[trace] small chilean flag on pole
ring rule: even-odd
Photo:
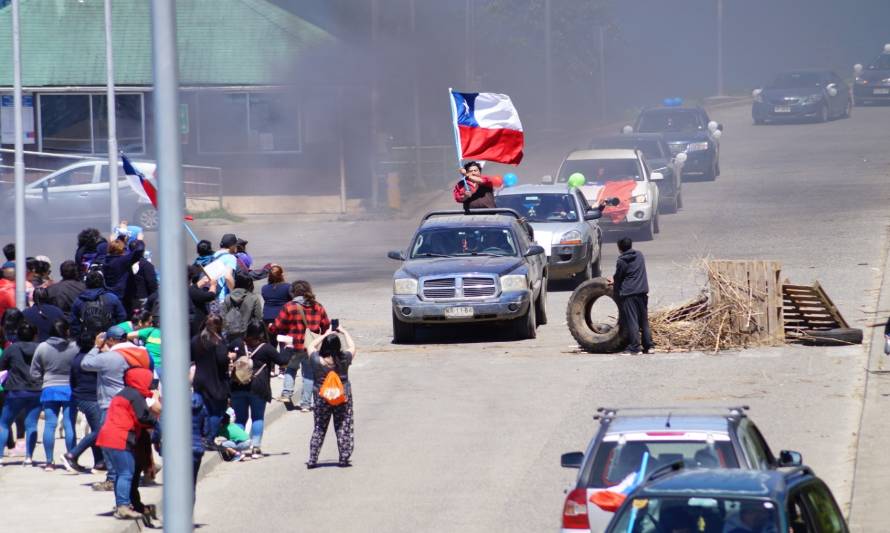
[[[508,95],[493,93],[463,93],[450,90],[453,123],[459,159],[471,159],[508,164],[519,164],[523,156],[524,135],[518,113]]]
[[[139,171],[135,168],[122,151],[120,154],[124,171],[132,189],[141,197],[150,201],[153,206],[157,209],[157,192],[153,184]]]

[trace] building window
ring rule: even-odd
[[[200,153],[207,154],[230,153],[295,153],[301,150],[299,106],[294,96],[282,93],[241,93],[205,92],[198,95],[198,148]]]
[[[106,96],[102,94],[39,94],[38,103],[40,151],[85,154],[106,154],[108,133]],[[115,102],[117,123],[117,135],[119,148],[129,154],[145,154],[144,102],[142,93],[116,94]]]

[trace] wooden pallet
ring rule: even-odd
[[[724,301],[724,291],[730,291],[737,295],[746,295],[745,314],[732,313],[727,325],[727,334],[741,345],[779,345],[785,342],[782,314],[783,306],[780,287],[781,263],[776,261],[726,260],[708,260],[710,276],[710,300],[713,307],[719,309]]]
[[[789,340],[799,339],[804,336],[802,332],[806,330],[825,330],[839,328],[849,328],[848,324],[839,311],[818,282],[814,282],[813,286],[793,285],[786,280],[782,287],[783,301],[783,311],[785,336]]]

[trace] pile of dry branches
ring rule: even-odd
[[[714,270],[708,261],[701,261],[702,267],[708,274],[709,285],[699,296],[682,305],[654,311],[649,318],[653,341],[660,351],[714,351],[741,348],[756,344],[749,335],[762,327],[758,303],[765,295],[759,294],[748,286],[742,286],[737,282]]]

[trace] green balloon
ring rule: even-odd
[[[586,182],[586,177],[581,173],[577,172],[569,175],[568,183],[570,187],[579,187],[583,186]]]

